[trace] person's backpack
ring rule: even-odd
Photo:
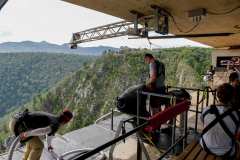
[[[159,76],[163,77],[164,81],[165,79],[165,65],[161,62],[157,60],[155,60],[155,61],[157,68],[157,77],[161,77]]]
[[[24,110],[23,112],[19,112],[14,115],[13,117],[16,121],[14,128],[14,132],[15,136],[17,136],[23,132],[24,132],[28,130],[27,126],[26,126],[24,121],[26,120],[29,113],[28,109]]]

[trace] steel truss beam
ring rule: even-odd
[[[148,37],[148,33],[151,29],[148,26],[148,21],[156,17],[157,19],[156,23],[158,24],[157,32],[163,34],[167,34],[168,32],[168,19],[167,15],[163,14],[165,12],[160,8],[154,5],[153,9],[155,10],[156,14],[157,15],[152,15],[146,16],[143,14],[139,12],[135,11],[130,11],[135,17],[135,18],[134,22],[124,21],[122,21],[110,24],[97,27],[74,33],[73,34],[70,44],[72,49],[77,48],[77,44],[80,43],[88,42],[93,41],[117,37],[129,35],[133,35],[141,37]],[[161,17],[165,18],[163,24],[159,24],[160,18]],[[138,24],[143,24],[141,25]]]
[[[230,36],[234,34],[235,33],[211,33],[207,34],[188,34],[176,35],[172,35],[156,36],[151,36],[147,37],[149,39],[170,39],[185,38],[196,38],[211,37],[215,37]],[[128,39],[134,39],[147,38],[146,37],[142,37],[138,36],[140,37],[132,37]]]
[[[99,40],[105,39],[122,36],[129,35],[136,35],[133,27],[135,23],[126,21],[122,21],[120,22],[114,23],[106,25],[93,28],[89,29],[79,32],[73,33],[71,44],[75,44],[87,42]]]

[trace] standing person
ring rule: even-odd
[[[204,109],[201,116],[201,120],[203,123],[204,128],[201,135],[200,142],[201,145],[206,152],[219,156],[222,156],[228,159],[234,159],[237,148],[237,142],[235,138],[235,136],[239,131],[239,126],[240,122],[239,115],[238,111],[232,107],[231,102],[233,94],[233,88],[230,84],[226,83],[217,88],[217,96],[220,102],[216,105],[209,106]]]
[[[165,93],[165,67],[163,63],[158,60],[154,58],[152,54],[145,54],[144,58],[145,64],[146,62],[149,66],[149,79],[148,79],[146,84],[147,90],[154,93],[163,94]],[[151,96],[150,98],[150,102],[151,114],[153,115],[161,111],[161,98],[155,96]]]
[[[203,78],[203,79],[206,84],[205,85],[206,87],[210,87],[213,88],[213,83],[215,71],[213,66],[211,65],[209,69],[207,71]]]
[[[229,83],[232,85],[234,90],[233,91],[233,96],[232,100],[233,106],[237,108],[238,109],[240,109],[240,82],[239,78],[240,78],[238,73],[236,72],[232,72],[229,77]]]
[[[208,85],[212,88],[213,87],[214,77],[215,71],[213,66],[211,65],[208,71],[207,70],[208,81]]]
[[[15,117],[11,120],[9,125],[11,132],[13,132],[17,137],[19,134],[21,141],[27,142],[26,143],[25,151],[24,155],[23,160],[40,160],[40,159],[44,146],[43,142],[40,140],[39,136],[44,136],[45,134],[49,152],[50,151],[54,150],[53,149],[51,145],[51,141],[53,137],[58,130],[61,126],[66,124],[67,123],[72,119],[73,115],[69,110],[65,110],[58,116],[56,116],[49,113],[43,112],[31,112],[25,111],[21,116]]]

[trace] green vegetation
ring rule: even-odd
[[[62,134],[88,125],[92,123],[100,116],[110,111],[111,108],[115,107],[115,100],[117,96],[129,87],[135,84],[143,83],[147,79],[148,71],[148,66],[144,64],[143,57],[146,52],[151,53],[165,63],[166,67],[167,85],[191,87],[202,87],[202,75],[211,64],[210,57],[211,49],[197,48],[174,48],[172,49],[161,49],[160,51],[138,50],[133,50],[121,51],[121,54],[108,52],[106,53],[95,61],[91,63],[85,63],[77,72],[66,77],[54,87],[36,96],[28,103],[23,106],[26,108],[30,108],[30,110],[42,110],[54,113],[59,113],[63,108],[68,107],[75,113],[74,120],[65,128],[61,130]],[[5,124],[2,129],[1,135],[7,136],[3,131],[7,128]]]
[[[61,80],[64,76],[68,75],[72,72],[76,71],[83,63],[90,59],[89,57],[85,56],[74,55],[60,54],[38,53],[1,53],[0,64],[0,117],[8,111],[9,109],[18,107],[30,100],[37,94],[43,90],[53,86],[57,81]]]

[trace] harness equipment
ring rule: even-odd
[[[157,77],[164,76],[164,80],[165,78],[165,65],[161,62],[157,60],[155,60],[154,63],[156,64],[157,76]],[[148,76],[150,77],[150,73]]]
[[[208,114],[214,114],[216,118],[204,128],[201,134],[203,147],[205,151],[211,154],[213,154],[207,146],[203,137],[204,134],[206,133],[213,127],[218,123],[219,123],[222,128],[227,135],[228,135],[231,140],[231,148],[221,157],[229,157],[231,154],[233,150],[233,149],[236,145],[236,143],[234,138],[235,136],[234,134],[235,132],[236,134],[239,126],[239,120],[237,120],[233,113],[233,111],[236,111],[239,118],[239,112],[231,108],[232,109],[229,109],[222,114],[221,115],[215,105],[211,105],[209,110],[204,113],[203,116],[203,122],[205,117]],[[234,133],[233,134],[227,126],[225,122],[223,120],[226,116],[230,116],[230,117],[235,124],[236,128]],[[235,151],[236,153],[236,150]]]
[[[163,76],[161,75],[165,76],[165,67],[163,63],[157,60],[155,60],[155,63],[157,67],[157,77],[159,76]]]
[[[26,117],[27,117],[29,113],[28,109],[24,110],[23,112],[19,112],[14,115],[13,118],[15,118],[16,122],[15,126],[14,127],[14,132],[15,136],[18,136],[19,134],[28,130],[28,128],[25,123],[24,121]]]

